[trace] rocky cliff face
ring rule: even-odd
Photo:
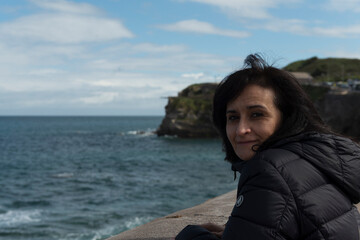
[[[203,138],[216,137],[217,133],[212,124],[211,118],[212,108],[212,100],[217,83],[206,83],[204,84],[195,84],[186,88],[179,93],[177,97],[168,97],[168,103],[165,109],[166,111],[166,115],[157,131],[158,136],[168,135],[181,137],[184,138]]]
[[[166,109],[166,115],[157,131],[158,136],[169,135],[185,138],[202,138],[217,137],[218,135],[212,124],[211,118],[212,110],[212,100],[217,84],[213,83],[206,83],[204,84],[195,84],[188,87],[181,91],[177,97],[169,97]],[[360,92],[342,92],[332,91],[328,88],[316,86],[307,85],[303,87],[310,97],[314,102],[321,116],[328,125],[337,132],[360,139]]]
[[[315,102],[315,105],[319,111],[320,114],[325,122],[335,131],[343,134],[349,136],[356,138],[360,141],[360,92],[351,92],[346,93],[336,92],[330,92],[325,94],[324,98],[320,100]]]

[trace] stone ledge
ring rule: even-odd
[[[235,190],[220,196],[216,197],[196,206],[186,209],[178,211],[167,216],[156,219],[148,223],[127,231],[121,233],[106,240],[168,240],[172,239],[185,227],[190,224],[197,224],[211,222],[222,225],[225,224],[230,214],[236,199],[236,190]]]
[[[230,192],[207,201],[199,205],[187,209],[181,210],[164,217],[159,218],[133,229],[126,231],[107,239],[108,240],[172,240],[176,235],[179,232],[186,226],[190,224],[198,224],[210,222],[222,225],[225,224],[230,214],[236,199],[236,190]],[[360,213],[360,204],[356,205]],[[360,227],[360,218],[358,218],[358,224]]]

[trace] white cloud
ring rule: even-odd
[[[325,26],[326,22],[322,22],[321,26],[315,27],[319,20],[301,19],[282,19],[271,14],[269,10],[286,4],[296,4],[302,2],[299,0],[224,0],[220,1],[216,0],[187,0],[190,1],[211,5],[219,8],[226,14],[245,23],[248,28],[257,29],[264,29],[275,32],[288,32],[296,35],[313,36],[321,36],[341,38],[356,37],[360,37],[360,25],[358,24],[339,26]],[[356,0],[328,0],[324,6],[324,8],[334,11],[347,11],[360,12],[360,1]],[[211,25],[206,27],[206,24],[198,24],[194,21],[193,25],[189,20],[168,26],[169,30],[188,31],[204,31],[212,32]]]
[[[275,16],[271,14],[269,10],[277,8],[281,5],[286,5],[297,4],[302,0],[224,0],[220,1],[216,0],[187,0],[189,1],[201,3],[211,5],[217,7],[227,15],[234,19],[241,21],[243,25],[250,29],[265,29],[270,31],[279,32],[287,32],[299,35],[310,35],[311,31],[308,27],[306,27],[307,20],[297,19],[282,19]]]
[[[96,88],[120,88],[148,86],[161,89],[162,92],[174,92],[194,82],[194,78],[183,78],[180,74],[206,71],[213,75],[224,73],[232,71],[231,64],[241,65],[242,58],[220,57],[216,55],[192,52],[191,50],[179,45],[167,45],[145,44],[138,48],[139,44],[121,44],[93,52],[89,45],[80,47],[72,45],[65,45],[41,44],[35,47],[31,47],[27,44],[15,47],[9,47],[0,44],[0,87],[11,92],[52,91],[72,91],[77,92],[88,89],[90,93]],[[206,79],[202,76],[201,81]]]
[[[326,28],[322,27],[323,28],[317,27],[312,29],[313,33],[317,35],[325,36],[330,37],[344,38],[355,37],[360,37],[360,24],[357,25],[343,26],[330,27]]]
[[[68,91],[75,88],[75,86],[67,81],[60,81],[57,76],[55,79],[45,79],[39,78],[35,76],[30,77],[30,75],[18,75],[14,74],[4,79],[11,79],[11,81],[5,81],[7,80],[0,81],[0,90],[13,93],[30,92],[55,91],[59,92],[64,91]]]
[[[283,19],[273,18],[262,22],[260,22],[252,24],[252,27],[257,28],[262,28],[270,31],[277,32],[289,32],[298,35],[309,35],[311,30],[307,28],[306,25],[307,22],[305,20],[293,19]]]
[[[133,88],[140,88],[146,85],[149,88],[156,89],[154,88],[165,89],[168,87],[165,77],[155,77],[151,75],[144,74],[138,73],[123,73],[114,73],[113,74],[105,73],[100,74],[92,73],[91,75],[95,74],[95,76],[76,80],[82,86],[86,88],[91,87],[99,87],[115,89],[125,89],[124,92],[126,92],[126,89]]]
[[[296,35],[311,36],[320,36],[342,38],[360,37],[360,24],[347,25],[341,26],[325,26],[326,22],[322,22],[319,24],[318,20],[298,19],[283,19],[273,16],[269,12],[269,8],[275,8],[281,4],[296,3],[300,1],[296,0],[291,1],[275,0],[254,0],[256,1],[248,0],[226,0],[222,1],[210,0],[189,0],[193,1],[216,6],[222,9],[226,13],[243,21],[245,21],[248,28],[259,29],[264,29],[275,32],[288,32]],[[329,0],[325,8],[335,11],[347,11],[360,12],[360,2],[357,0]],[[314,27],[314,25],[319,25],[321,26]],[[248,13],[252,13],[249,16]]]
[[[243,38],[248,37],[251,35],[247,32],[230,30],[222,29],[216,27],[209,23],[200,21],[193,19],[189,20],[186,20],[177,22],[173,24],[161,25],[160,28],[171,31],[184,32],[189,32],[203,34],[209,34],[226,36],[230,37]]]
[[[294,20],[286,20],[288,21],[277,19],[272,19],[266,23],[254,25],[255,28],[262,28],[266,29],[270,31],[279,32],[288,32],[296,35],[311,36],[320,36],[338,38],[356,38],[360,37],[360,24],[355,25],[339,26],[334,26],[314,27],[308,26],[309,23],[305,21],[293,19]]]
[[[202,77],[204,77],[204,73],[200,72],[202,73],[186,73],[181,75],[182,77],[187,78],[192,78],[197,80],[201,78]]]
[[[30,70],[29,75],[44,76],[48,76],[62,73],[64,71],[59,70],[59,69],[43,68],[42,69],[38,69]]]
[[[112,102],[119,96],[119,93],[117,92],[96,92],[94,95],[94,96],[77,99],[79,101],[86,104],[102,104]]]
[[[169,44],[158,45],[158,44],[149,43],[143,42],[145,43],[133,44],[127,43],[123,43],[107,47],[107,48],[102,51],[102,54],[110,54],[116,53],[120,54],[120,52],[123,56],[127,55],[142,54],[143,56],[152,55],[159,55],[161,54],[166,55],[178,53],[181,53],[189,51],[188,47],[184,45],[176,44],[169,45]]]
[[[358,47],[353,50],[354,51],[349,51],[340,49],[338,50],[326,51],[322,53],[325,56],[329,56],[341,58],[353,58],[360,59],[360,48]]]
[[[138,52],[157,53],[167,53],[165,54],[171,53],[175,53],[184,52],[187,48],[183,45],[158,45],[150,43],[140,43],[142,44],[138,44],[130,46],[132,51],[134,52]]]
[[[49,98],[45,99],[28,99],[27,101],[21,102],[22,105],[27,107],[42,106],[50,105],[58,103],[57,102],[57,100],[63,100],[61,99],[52,99]]]
[[[358,0],[330,0],[324,4],[325,8],[333,11],[337,11],[341,12],[346,11],[356,12],[360,12],[360,1]]]
[[[324,26],[318,27],[310,26],[312,23],[308,21],[296,19],[289,19],[285,20],[283,19],[273,18],[263,22],[252,23],[251,27],[257,29],[265,29],[274,32],[284,32],[291,33],[295,35],[310,36],[319,36],[337,38],[360,38],[360,24],[351,25],[335,26]],[[321,25],[325,25],[323,22]]]
[[[4,101],[0,103],[3,114],[24,110],[28,111],[45,109],[57,114],[53,109],[59,108],[72,111],[77,115],[76,109],[97,109],[101,111],[106,108],[135,108],[129,105],[140,100],[145,110],[147,104],[159,103],[166,104],[166,99],[160,98],[176,95],[178,91],[195,82],[204,82],[219,80],[213,76],[223,75],[234,70],[232,64],[241,65],[243,59],[239,57],[226,57],[213,54],[197,52],[181,44],[156,44],[145,42],[133,44],[123,42],[119,39],[134,36],[118,19],[110,19],[100,14],[97,8],[87,5],[83,9],[81,4],[68,1],[45,1],[35,0],[36,6],[41,7],[40,13],[29,15],[6,22],[0,22],[0,95]],[[209,34],[224,34],[237,36],[238,32],[218,29],[209,24],[207,30]],[[164,106],[157,106],[162,112]]]
[[[94,59],[86,63],[86,68],[94,70],[103,70],[121,72],[136,72],[143,73],[145,72],[150,75],[153,73],[157,73],[162,74],[171,72],[172,73],[178,73],[198,71],[202,71],[205,69],[217,69],[217,71],[224,71],[224,68],[230,70],[226,67],[231,58],[219,57],[212,54],[199,53],[186,49],[180,52],[173,51],[153,53],[149,55],[143,53],[141,58],[135,56],[138,55],[133,53],[130,46],[130,52],[122,51],[113,51],[99,52],[94,58]],[[231,59],[236,63],[241,64],[240,59],[242,60],[242,57]],[[161,48],[160,44],[157,48]]]
[[[267,19],[272,17],[268,10],[270,8],[276,8],[280,4],[287,4],[293,2],[298,2],[298,0],[220,0],[222,1],[216,0],[188,0],[190,1],[202,3],[212,5],[218,7],[226,13],[233,16],[250,19]]]
[[[120,21],[94,16],[86,16],[70,14],[40,14],[27,16],[17,19],[12,22],[4,23],[0,24],[0,39],[2,38],[19,40],[19,38],[26,40],[38,41],[42,42],[65,43],[97,42],[125,38],[130,38],[134,36]]]
[[[64,0],[32,0],[30,1],[39,7],[49,10],[78,14],[95,14],[100,13],[99,9],[89,4],[85,3],[80,3],[72,2]]]

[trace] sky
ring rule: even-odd
[[[281,68],[294,61],[306,59],[315,56],[322,58],[334,57],[351,58],[360,58],[360,1],[354,0],[153,0],[0,0],[0,116],[15,115],[38,115],[125,116],[164,115],[168,96],[176,96],[179,91],[192,84],[221,81],[225,76],[241,67],[246,56],[253,53],[261,53],[269,63]]]

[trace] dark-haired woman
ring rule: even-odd
[[[245,61],[245,68],[231,74],[220,83],[215,93],[213,105],[213,121],[222,138],[227,160],[232,164],[232,169],[240,173],[237,196],[237,200],[228,221],[224,227],[213,224],[189,225],[178,234],[176,240],[208,240],[221,238],[226,240],[245,239],[255,240],[259,239],[301,239],[305,240],[336,239],[359,240],[359,232],[357,222],[358,212],[354,205],[360,201],[360,146],[349,139],[335,134],[325,126],[312,103],[294,77],[285,71],[269,66],[257,55],[249,55]]]

